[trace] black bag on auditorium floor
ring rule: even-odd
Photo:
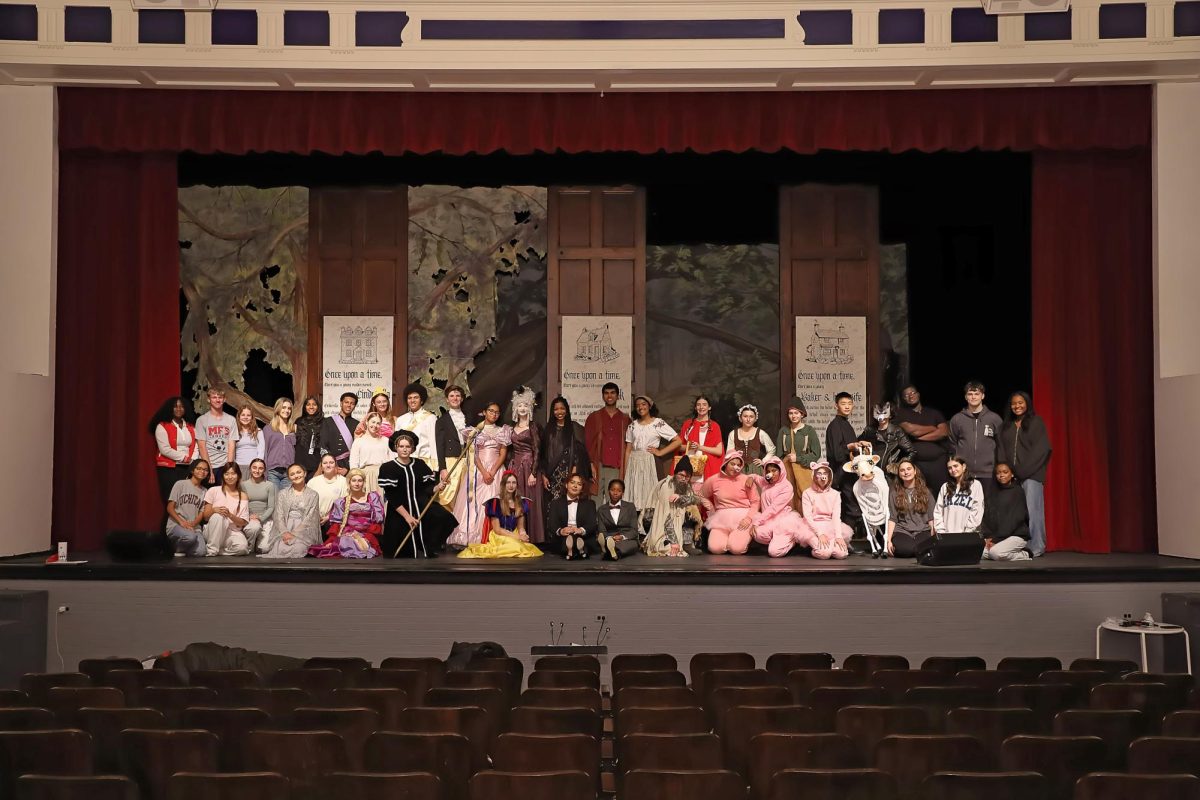
[[[165,532],[161,531],[114,530],[109,532],[105,538],[105,549],[114,561],[129,562],[168,561],[173,559],[174,549]]]
[[[983,550],[983,540],[979,534],[971,532],[961,533],[939,533],[921,543],[916,556],[918,564],[929,566],[950,566],[973,565],[980,563]]]
[[[464,642],[454,642],[445,663],[447,671],[462,671],[467,669],[470,664],[475,658],[496,657],[506,657],[507,654],[503,646],[494,642],[487,641],[478,643]]]

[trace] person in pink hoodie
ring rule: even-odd
[[[794,495],[793,485],[784,477],[783,463],[778,457],[770,456],[763,459],[764,475],[753,477],[760,494],[760,510],[754,517],[751,530],[754,540],[767,546],[769,557],[783,557],[797,544],[811,547],[811,535],[800,514],[791,508]]]
[[[753,479],[743,474],[743,459],[741,451],[727,451],[724,456],[720,472],[704,481],[697,493],[705,507],[710,513],[704,524],[709,529],[708,548],[711,554],[745,554],[751,540],[751,526],[759,504],[758,492]]]
[[[845,559],[849,551],[848,543],[852,535],[851,529],[841,521],[841,494],[835,489],[831,489],[833,473],[829,463],[823,459],[812,464],[813,485],[802,493],[803,522],[807,532],[804,540],[796,543],[811,546],[813,558],[823,559]]]

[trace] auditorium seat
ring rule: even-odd
[[[372,668],[371,662],[360,657],[310,657],[303,662],[302,669],[335,669],[345,673],[348,679],[353,684],[355,674]]]
[[[574,671],[579,670],[590,671],[600,676],[601,670],[599,661],[594,655],[552,655],[538,658],[534,663],[534,671]]]
[[[409,705],[408,698],[402,690],[381,688],[348,688],[334,690],[325,701],[330,708],[367,708],[376,711],[380,718],[380,730],[395,730],[398,724],[400,712]]]
[[[94,685],[104,685],[103,677],[106,673],[116,669],[137,670],[142,669],[142,661],[136,658],[128,657],[112,657],[108,658],[93,658],[81,660],[78,665],[78,672],[88,675]]]
[[[861,674],[866,677],[879,670],[906,670],[910,668],[910,663],[905,656],[884,654],[853,654],[844,658],[841,669]]]
[[[1006,708],[1030,708],[1038,718],[1040,728],[1045,731],[1051,730],[1055,716],[1061,711],[1072,708],[1078,708],[1086,706],[1086,693],[1081,688],[1065,684],[1016,684],[1001,688],[997,694],[996,706]]]
[[[1200,776],[1200,738],[1153,736],[1136,739],[1128,746],[1128,772],[1146,774],[1191,774]]]
[[[875,769],[785,769],[776,773],[770,782],[768,794],[759,796],[752,793],[752,797],[768,800],[795,800],[800,797],[806,800],[898,800],[899,792],[895,779],[890,775]]]
[[[810,652],[812,653],[775,653],[768,657],[764,668],[775,677],[775,682],[779,685],[786,685],[787,677],[791,671],[801,669],[812,669],[823,670],[832,668],[835,659],[828,653]]]
[[[923,780],[915,796],[920,800],[1016,800],[1046,800],[1047,782],[1043,776],[1035,772],[957,772],[946,771],[935,773]]]
[[[1193,775],[1146,775],[1099,773],[1082,777],[1074,789],[1074,800],[1156,800],[1200,800],[1200,779]]]
[[[296,709],[288,723],[289,729],[299,731],[331,731],[339,735],[345,743],[349,758],[347,764],[350,771],[360,770],[362,766],[362,756],[366,741],[373,734],[381,729],[379,712],[366,708],[347,708],[301,707]]]
[[[887,693],[882,688],[871,686],[831,686],[814,688],[809,695],[807,705],[813,709],[825,731],[833,731],[837,712],[842,708],[852,705],[875,706],[890,705]]]
[[[591,736],[599,741],[602,735],[602,717],[592,709],[583,707],[567,708],[517,707],[511,710],[509,726],[510,732],[534,734],[564,734],[579,733]]]
[[[237,772],[245,769],[246,738],[251,731],[272,728],[274,724],[269,714],[260,708],[186,708],[182,715],[182,724],[187,728],[207,730],[217,735],[222,744],[220,756],[221,770],[229,772]]]
[[[166,800],[168,778],[177,772],[216,772],[219,768],[220,742],[215,734],[202,730],[169,730],[125,729],[120,734],[122,772],[138,784],[143,800]]]
[[[587,774],[598,789],[600,778],[600,744],[598,740],[583,734],[536,735],[532,734],[506,733],[497,738],[491,753],[492,767],[497,770],[507,772],[527,772],[547,769],[577,771]]]
[[[87,775],[93,773],[92,741],[88,734],[79,730],[53,730],[41,731],[0,732],[0,797],[13,797],[16,777],[26,774],[65,775]]]
[[[876,747],[873,766],[895,777],[901,796],[912,796],[925,779],[936,772],[950,771],[977,772],[994,771],[996,759],[976,738],[960,735],[890,735],[883,738]]]
[[[671,687],[630,687],[617,692],[613,698],[612,707],[614,714],[627,707],[663,708],[668,707],[688,707],[701,708],[699,700],[692,690],[684,686],[675,686]]]
[[[704,712],[697,708],[665,708],[623,707],[614,719],[614,734],[617,739],[629,733],[657,733],[672,734],[695,733],[709,733],[713,730]]]
[[[356,800],[442,800],[444,793],[441,780],[435,775],[425,772],[383,773],[336,772],[318,778],[318,795],[324,800],[331,800],[335,798],[352,798]]]
[[[271,688],[254,687],[228,690],[220,693],[220,704],[225,707],[238,708],[259,708],[276,720],[287,720],[297,707],[313,705],[314,698],[304,690],[292,687],[286,688]]]
[[[149,687],[170,687],[181,686],[182,682],[175,673],[164,669],[142,669],[117,669],[106,672],[102,677],[101,685],[117,688],[123,693],[126,705],[134,708],[147,705],[142,698],[142,690]]]
[[[296,688],[306,692],[319,702],[336,688],[348,688],[351,684],[345,673],[336,669],[282,669],[275,672],[269,682],[270,688]]]
[[[289,781],[280,774],[269,772],[240,772],[235,774],[219,773],[181,772],[171,776],[167,782],[167,800],[282,800],[288,796],[290,787]]]
[[[521,678],[519,674],[501,670],[494,671],[484,670],[451,671],[446,674],[440,686],[432,686],[427,690],[426,695],[436,690],[449,689],[488,689],[501,691],[504,705],[511,706],[521,689]]]
[[[687,683],[684,675],[677,671],[660,671],[627,670],[622,672],[613,674],[613,689],[615,693],[627,688],[667,688],[686,687]]]
[[[765,670],[750,669],[746,670],[735,670],[715,669],[707,671],[702,675],[700,685],[693,684],[693,688],[700,697],[702,703],[707,704],[712,692],[728,687],[782,687],[775,679],[773,675]]]
[[[1011,736],[1035,734],[1039,732],[1039,723],[1032,710],[1021,708],[979,708],[962,707],[949,710],[945,719],[945,729],[947,733],[969,735],[979,739],[990,752],[998,752],[1003,742]]]
[[[493,741],[497,735],[507,729],[509,721],[511,704],[505,692],[501,689],[490,687],[460,687],[442,686],[427,691],[423,700],[419,705],[429,707],[475,707],[483,709],[487,713],[488,731],[488,742]]]
[[[414,670],[423,672],[426,676],[429,687],[441,685],[446,674],[446,666],[444,662],[436,658],[390,657],[384,659],[379,666],[381,670]]]
[[[845,706],[836,713],[835,732],[847,736],[853,740],[866,761],[872,758],[877,744],[886,736],[896,734],[929,734],[941,729],[932,727],[924,708],[913,706],[856,706]]]
[[[535,671],[529,675],[528,688],[586,688],[600,690],[600,679],[598,674],[587,670],[557,671]]]
[[[430,683],[428,674],[422,670],[379,669],[367,671],[359,675],[357,686],[361,688],[390,688],[403,690],[410,702],[417,702],[424,697],[425,692],[434,685]],[[440,678],[437,685],[441,684]]]
[[[54,687],[88,687],[92,685],[90,679],[86,674],[77,672],[68,673],[29,673],[22,675],[19,681],[19,689],[28,696],[34,707],[45,707],[48,690]]]
[[[1091,689],[1100,684],[1110,682],[1113,678],[1107,673],[1102,671],[1088,670],[1048,670],[1037,676],[1036,683],[1059,683],[1072,685],[1080,688],[1086,693],[1090,693]]]
[[[602,697],[599,692],[589,689],[573,689],[536,688],[528,689],[519,696],[516,704],[521,706],[538,707],[588,707],[600,713],[602,707]]]
[[[517,798],[524,800],[595,800],[596,790],[590,779],[585,773],[570,771],[552,771],[517,773],[489,771],[477,773],[469,782],[469,800],[513,800]]]
[[[972,670],[987,670],[986,660],[977,656],[933,656],[925,659],[921,665],[921,670],[941,672],[952,677],[963,671]]]
[[[747,788],[741,776],[731,771],[713,769],[709,770],[634,770],[624,775],[624,796],[633,800],[746,800]]]
[[[0,708],[17,707],[23,708],[28,707],[35,707],[31,699],[27,693],[23,691],[15,689],[0,689]]]
[[[847,736],[831,733],[808,733],[804,734],[764,733],[752,738],[749,749],[748,771],[752,798],[762,800],[770,794],[772,778],[781,770],[796,769],[854,769],[863,767],[866,763],[853,741]],[[796,793],[791,797],[806,797],[807,795]]]
[[[1125,763],[1128,745],[1135,739],[1147,734],[1151,728],[1150,721],[1142,712],[1130,710],[1071,709],[1059,713],[1054,720],[1053,734],[1063,736],[1096,736],[1104,741],[1107,755],[1106,769],[1122,769]]]
[[[318,800],[317,783],[322,776],[345,769],[348,762],[348,754],[344,740],[335,733],[327,731],[290,731],[260,730],[246,734],[244,766],[251,771],[277,773],[288,779],[290,786],[290,800]]]
[[[26,708],[0,708],[0,731],[20,731],[51,730],[61,727],[56,721],[55,715],[49,710],[42,708],[30,707]]]
[[[696,688],[704,672],[717,669],[730,670],[751,670],[756,667],[755,660],[751,654],[743,652],[711,652],[694,654],[689,661],[689,675],[691,685]]]
[[[448,733],[414,733],[380,732],[369,738],[365,750],[365,766],[368,771],[385,773],[404,772],[427,772],[438,776],[442,782],[446,800],[467,800],[467,781],[480,765],[474,762],[471,743],[463,735]]]
[[[1032,681],[1039,675],[1048,670],[1061,670],[1063,666],[1061,661],[1054,657],[1015,657],[1011,656],[1000,659],[995,668],[1001,671],[1013,671],[1022,673],[1028,680]]]
[[[94,769],[99,773],[119,773],[121,769],[121,731],[128,729],[140,729],[151,730],[168,728],[163,713],[150,708],[83,708],[78,713],[77,726],[92,736]]]
[[[918,686],[908,690],[901,701],[904,705],[918,706],[924,709],[933,727],[939,730],[944,727],[946,713],[951,709],[963,707],[993,707],[996,703],[996,693],[990,690],[967,686]]]
[[[649,654],[643,654],[623,653],[612,657],[610,668],[611,673],[614,677],[622,672],[631,671],[677,671],[678,667],[677,659],[672,655],[663,653]]]
[[[1163,684],[1147,683],[1116,682],[1101,684],[1093,688],[1089,697],[1089,706],[1094,709],[1127,710],[1140,710],[1146,715],[1149,732],[1156,732],[1160,729],[1161,721],[1166,714],[1182,707],[1183,699],[1176,690]]]
[[[1001,746],[1000,757],[1001,768],[1007,771],[1030,771],[1042,774],[1047,780],[1048,800],[1071,800],[1074,785],[1077,779],[1089,773],[1103,770],[1107,757],[1104,742],[1096,736],[1034,736],[1019,735],[1008,738]]]
[[[868,683],[883,688],[894,702],[899,702],[903,700],[907,691],[912,688],[931,686],[944,686],[952,684],[953,676],[946,673],[929,670],[922,670],[881,669],[871,673]]]
[[[1116,679],[1122,676],[1138,670],[1138,664],[1130,660],[1116,659],[1079,658],[1074,660],[1068,668],[1072,671],[1102,671]]]
[[[1006,686],[1025,682],[1025,676],[1020,672],[1008,670],[964,670],[954,675],[950,685],[972,686],[995,692]]]
[[[139,800],[136,784],[127,777],[120,775],[73,776],[53,775],[24,775],[17,779],[15,800]]]
[[[707,698],[705,711],[714,730],[719,727],[729,709],[742,705],[765,706],[786,706],[793,705],[791,694],[785,687],[773,686],[728,686],[710,691]]]
[[[445,708],[423,707],[411,707],[402,711],[400,719],[401,731],[415,733],[452,733],[464,736],[471,745],[473,769],[482,769],[486,764],[486,753],[489,742],[489,725],[486,712],[478,707]]]
[[[754,737],[764,733],[822,733],[820,721],[812,709],[802,706],[752,706],[740,705],[731,708],[724,714],[719,732],[725,754],[725,762],[729,768],[748,776],[750,746]]]
[[[111,687],[54,687],[47,690],[44,707],[53,712],[60,725],[64,727],[77,727],[79,723],[79,713],[81,708],[121,708],[126,706],[126,698],[121,690]]]
[[[260,685],[258,676],[250,670],[232,670],[199,670],[191,672],[189,676],[189,685],[207,687],[220,691],[239,688],[256,687]]]
[[[807,705],[812,691],[817,688],[840,686],[868,686],[868,677],[855,672],[837,669],[798,669],[787,673],[786,684],[796,704]]]
[[[1192,710],[1181,710],[1165,715],[1162,726],[1162,732],[1163,736],[1187,737],[1200,737],[1200,711]]]
[[[161,686],[151,686],[142,690],[141,695],[143,705],[162,712],[169,726],[178,726],[184,709],[191,707],[215,707],[218,701],[218,693],[211,688],[192,686],[165,687]]]

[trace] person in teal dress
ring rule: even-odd
[[[530,501],[520,495],[519,482],[515,473],[509,470],[502,474],[500,495],[485,502],[482,508],[488,522],[481,542],[470,544],[458,554],[459,558],[534,558],[543,556],[542,551],[531,543],[525,526],[531,511]]]

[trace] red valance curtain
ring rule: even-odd
[[[180,391],[179,276],[176,157],[172,154],[89,155],[62,152],[59,167],[59,225],[53,513],[53,538],[83,550],[99,549],[108,530],[127,528],[150,529],[160,524],[163,515],[154,470],[154,445],[146,426],[162,401]]]

